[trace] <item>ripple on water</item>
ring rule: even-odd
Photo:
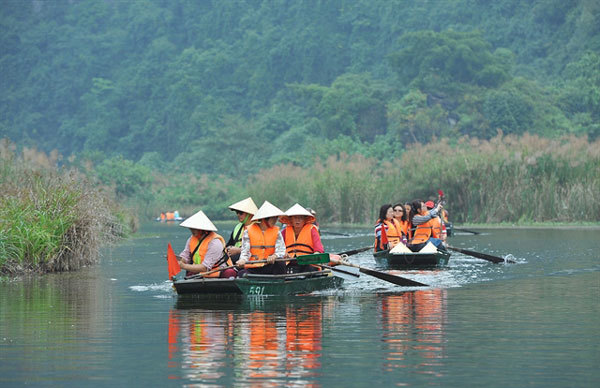
[[[146,285],[138,285],[130,286],[129,289],[136,292],[159,291],[168,291],[170,294],[172,290],[172,282],[170,281],[166,281],[163,283],[158,283],[160,284],[155,283]]]

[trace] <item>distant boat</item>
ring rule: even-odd
[[[385,250],[373,253],[375,260],[379,263],[387,266],[391,268],[396,268],[400,267],[404,268],[411,267],[419,267],[417,268],[443,266],[448,264],[451,254],[450,252],[436,249],[430,242],[419,252],[411,252],[406,248],[400,249]]]

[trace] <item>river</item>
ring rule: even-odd
[[[512,258],[517,264],[494,264],[454,252],[447,267],[431,271],[398,271],[394,273],[431,285],[427,288],[405,289],[363,274],[357,280],[346,280],[342,289],[290,297],[230,297],[178,298],[168,282],[165,257],[167,241],[179,252],[188,237],[188,229],[156,223],[144,225],[137,236],[103,251],[101,263],[74,273],[55,274],[0,283],[0,385],[95,386],[274,386],[473,386],[596,387],[600,381],[600,235],[598,229],[557,230],[495,229],[478,236],[467,234],[450,237],[451,245]],[[325,249],[335,253],[372,244],[370,229],[331,229],[347,236],[323,235]],[[369,251],[351,257],[352,261],[365,267],[378,268]],[[231,226],[222,225],[223,236],[228,237]]]

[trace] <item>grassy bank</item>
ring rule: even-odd
[[[404,152],[401,159],[383,163],[358,155],[345,155],[333,156],[324,161],[317,161],[311,166],[280,165],[261,172],[250,180],[249,191],[256,200],[265,198],[283,208],[297,202],[316,209],[322,222],[361,223],[374,221],[379,206],[385,203],[406,202],[417,198],[428,199],[441,188],[446,194],[447,205],[452,221],[477,223],[600,222],[600,141],[589,142],[584,138],[572,136],[550,139],[527,135],[521,137],[500,135],[488,141],[464,138],[454,143],[443,140],[424,145],[414,145]]]
[[[132,224],[125,221],[128,217],[126,212],[109,199],[109,195],[75,169],[56,169],[59,156],[55,154],[48,155],[32,150],[25,149],[22,153],[16,153],[13,146],[4,141],[0,145],[0,274],[16,274],[35,271],[49,272],[74,270],[97,261],[99,248],[103,243],[110,242],[127,233]]]

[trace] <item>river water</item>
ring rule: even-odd
[[[508,229],[491,230],[481,235],[456,235],[449,240],[455,246],[512,258],[517,264],[494,264],[453,252],[448,267],[432,271],[392,271],[399,275],[432,285],[421,289],[405,289],[362,274],[359,279],[346,281],[342,289],[291,297],[228,297],[178,298],[168,282],[165,256],[167,241],[179,252],[188,237],[188,229],[161,224],[146,224],[136,237],[103,251],[101,264],[80,271],[0,283],[0,385],[97,386],[129,385],[174,386],[190,385],[211,386],[473,386],[596,387],[600,382],[600,236],[599,230],[540,230]],[[370,229],[333,229],[344,236],[323,235],[326,251],[339,252],[372,244]],[[365,267],[378,268],[369,251],[351,257],[352,261]],[[222,225],[223,235],[227,237],[232,226]]]

